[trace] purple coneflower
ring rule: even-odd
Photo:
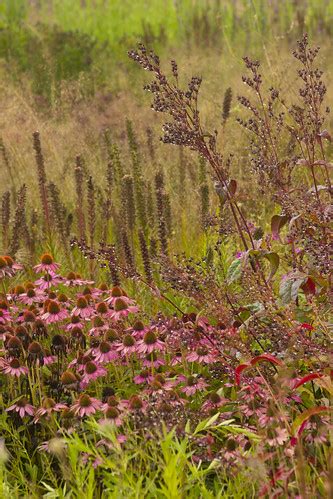
[[[45,352],[45,356],[43,358],[43,364],[44,366],[53,364],[54,363],[58,360],[57,357],[57,356],[50,354],[52,353],[48,350],[46,351]]]
[[[88,334],[90,336],[98,337],[99,336],[108,330],[109,327],[102,317],[98,316],[94,317],[94,318],[92,323],[93,327],[89,329]]]
[[[127,410],[130,412],[145,412],[147,408],[148,405],[146,401],[142,400],[142,398],[137,395],[132,395],[129,400],[125,401]]]
[[[35,283],[34,283],[39,289],[44,291],[49,289],[53,286],[55,286],[62,282],[62,277],[50,271],[50,272],[46,274],[42,277],[35,281]]]
[[[129,305],[126,302],[123,298],[116,298],[116,299],[114,303],[114,310],[110,312],[109,317],[116,321],[124,317],[126,317],[131,313],[135,313],[139,310],[137,306]]]
[[[100,302],[96,304],[96,313],[103,317],[103,316],[106,317],[110,311],[108,306],[107,303],[103,302]]]
[[[161,374],[157,374],[153,379],[150,384],[151,390],[155,392],[159,392],[168,391],[172,390],[176,383],[172,380],[166,380],[164,376]]]
[[[7,350],[9,355],[16,358],[20,357],[23,347],[22,341],[17,337],[15,336],[9,336],[7,342],[6,340],[5,346]]]
[[[65,329],[66,331],[70,331],[75,328],[78,327],[82,329],[84,325],[81,321],[81,319],[79,316],[75,315],[73,316],[71,316],[70,323],[66,325]]]
[[[0,308],[0,324],[5,324],[11,321],[12,320],[10,312],[7,310],[2,308],[1,310]]]
[[[45,416],[49,417],[53,412],[58,412],[64,409],[67,409],[67,405],[61,403],[57,403],[51,398],[44,398],[44,399],[42,403],[42,407],[36,410],[34,417],[34,423],[37,423],[41,418]]]
[[[207,387],[207,383],[201,378],[199,378],[195,376],[189,376],[185,379],[186,385],[182,388],[182,392],[186,394],[187,396],[191,396],[195,394],[198,391],[200,391]],[[184,378],[183,376],[180,376],[180,378]]]
[[[89,285],[94,283],[94,281],[86,280],[82,279],[80,275],[76,273],[72,272],[69,272],[66,277],[64,281],[64,285],[70,287],[74,287],[78,286]]]
[[[218,360],[214,354],[215,353],[209,353],[209,351],[207,347],[202,345],[197,347],[195,351],[190,352],[186,357],[187,361],[192,362],[197,362],[203,364],[210,364],[215,362]]]
[[[75,307],[73,308],[72,313],[73,316],[78,316],[82,318],[83,319],[90,319],[95,313],[95,312],[94,308],[90,305],[89,304],[87,300],[84,296],[82,296],[77,299],[77,303]]]
[[[165,361],[163,358],[159,357],[158,356],[156,352],[151,352],[146,355],[144,360],[143,360],[142,364],[144,367],[148,367],[153,368],[151,367],[157,368],[163,365],[165,365]]]
[[[10,256],[4,255],[6,256],[0,256],[0,278],[9,277],[11,277],[15,275],[15,273],[23,268],[23,266],[14,262],[14,261]]]
[[[137,342],[137,349],[138,353],[144,354],[148,354],[153,352],[156,351],[161,351],[165,350],[165,344],[161,341],[158,338],[154,331],[150,331],[146,332],[143,338]]]
[[[93,354],[95,360],[100,363],[102,364],[107,363],[111,361],[113,361],[119,358],[118,352],[114,349],[113,349],[111,344],[107,341],[101,341],[101,342],[97,348],[92,349],[92,356]]]
[[[89,361],[85,364],[80,386],[82,387],[80,388],[85,388],[90,382],[95,380],[100,377],[104,376],[107,374],[107,370],[103,367],[97,363],[93,361]]]
[[[18,296],[17,301],[30,306],[36,303],[40,303],[44,301],[45,297],[43,290],[30,288],[24,293]]]
[[[131,334],[137,341],[137,339],[141,339],[144,337],[145,333],[149,331],[151,329],[150,328],[144,325],[142,321],[138,320],[136,320],[132,327],[127,329],[126,332]]]
[[[136,342],[132,335],[128,334],[126,334],[120,343],[117,343],[117,347],[116,347],[118,352],[125,356],[133,354],[137,352]]]
[[[229,401],[221,396],[218,393],[214,392],[210,394],[208,398],[204,403],[202,407],[203,410],[206,411],[210,412],[215,411]]]
[[[118,409],[116,407],[112,406],[108,406],[105,408],[106,407],[103,408],[104,418],[100,419],[99,422],[101,424],[110,424],[108,423],[114,424],[117,426],[121,426],[122,422],[122,416]]]
[[[268,437],[266,441],[271,446],[280,446],[284,444],[285,442],[289,440],[289,435],[287,429],[279,427],[275,428],[270,428],[268,431]]]
[[[181,364],[183,361],[183,355],[181,351],[177,351],[172,359],[171,358],[170,364],[172,367]]]
[[[22,366],[17,358],[14,358],[9,361],[4,361],[4,363],[2,367],[1,367],[3,374],[5,374],[16,377],[20,377],[21,375],[28,374],[28,368],[24,366]]]
[[[62,309],[59,304],[55,301],[54,300],[50,300],[47,306],[47,312],[44,313],[41,317],[41,319],[45,321],[46,324],[49,324],[62,321],[68,317],[68,313],[66,309]]]
[[[106,299],[106,303],[112,306],[114,306],[117,299],[120,298],[128,305],[130,305],[134,304],[134,301],[128,297],[124,290],[118,286],[116,286],[112,288],[111,292],[111,296]]]
[[[91,292],[92,297],[94,298],[98,298],[102,296],[106,296],[109,292],[109,288],[106,283],[102,283],[98,288],[93,288]]]
[[[29,404],[27,398],[23,397],[15,403],[13,405],[6,409],[7,412],[13,411],[18,413],[21,418],[25,416],[33,416],[35,412],[35,408],[30,404]]]
[[[97,457],[92,454],[85,452],[84,451],[81,455],[81,460],[84,465],[90,463],[94,470],[95,469],[99,467],[99,466],[103,464],[103,461],[101,457],[97,456]]]
[[[101,402],[97,399],[90,396],[86,394],[81,394],[74,404],[70,408],[74,415],[81,417],[90,416],[96,413],[101,407]]]
[[[51,272],[55,273],[56,271],[60,266],[58,263],[54,262],[53,258],[50,254],[46,253],[41,256],[40,263],[41,261],[41,263],[33,267],[36,273],[47,272]]]
[[[151,375],[149,370],[144,370],[139,373],[139,374],[135,376],[133,380],[135,384],[141,384],[150,383],[153,381],[154,377],[154,376]]]
[[[80,372],[84,370],[84,368],[85,364],[89,361],[94,359],[93,358],[91,354],[92,353],[84,354],[80,351],[78,351],[76,357],[68,364],[68,368],[74,368],[74,366],[76,370]]]

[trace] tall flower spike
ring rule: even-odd
[[[89,231],[90,245],[93,250],[94,247],[94,242],[96,226],[96,218],[95,195],[95,189],[93,181],[92,176],[90,176],[87,182],[87,195],[88,213]]]
[[[83,205],[84,207],[83,198],[83,182],[84,178],[83,163],[82,157],[78,155],[76,158],[76,166],[74,171],[75,175],[75,184],[77,200],[76,203],[77,225],[78,225],[79,236],[81,240],[85,240],[85,219]]]
[[[11,192],[7,191],[2,195],[1,208],[1,218],[2,240],[2,248],[4,252],[7,252],[9,247],[9,232],[10,210],[10,193]]]
[[[39,188],[42,206],[43,207],[44,219],[47,231],[48,230],[49,232],[51,228],[50,223],[50,213],[48,197],[47,186],[46,174],[45,169],[44,158],[41,147],[40,137],[40,133],[36,130],[33,134],[33,147],[35,151],[35,156],[37,168],[37,172]]]

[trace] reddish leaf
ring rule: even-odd
[[[301,285],[301,289],[303,290],[306,295],[314,295],[316,291],[316,287],[315,283],[312,278],[309,277],[305,283]]]
[[[253,358],[250,362],[252,366],[262,361],[267,361],[275,365],[283,366],[283,362],[279,359],[268,353],[265,354],[262,354]]]
[[[245,364],[240,364],[235,370],[235,380],[237,385],[241,385],[240,384],[241,373],[246,369],[252,366],[248,363]]]
[[[237,184],[236,180],[232,179],[231,179],[228,185],[228,190],[231,197],[234,197],[235,194],[237,189]]]
[[[311,331],[315,330],[314,329],[314,328],[311,324],[307,323],[302,323],[299,327],[299,329],[303,329]]]
[[[296,389],[306,383],[314,379],[317,379],[323,377],[323,374],[321,373],[312,373],[303,377],[294,384],[293,389]]]
[[[272,355],[268,353],[266,354],[262,354],[253,358],[249,363],[240,364],[235,370],[235,380],[237,385],[241,384],[240,383],[241,375],[244,370],[253,366],[260,362],[265,361],[272,363],[272,364],[282,366],[283,362]]]
[[[306,426],[306,422],[313,416],[325,412],[329,412],[330,408],[326,406],[319,406],[306,410],[298,416],[297,416],[292,425],[292,430],[293,436],[291,440],[292,445],[296,445],[298,439]]]
[[[274,215],[271,220],[271,230],[272,234],[275,239],[279,239],[279,234],[282,227],[287,223],[290,218],[289,216],[285,215]]]
[[[330,142],[332,142],[332,138],[330,132],[329,134],[328,130],[325,129],[319,133],[318,132],[318,136],[327,140]]]

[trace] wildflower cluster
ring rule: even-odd
[[[11,280],[21,268],[8,257],[0,257],[3,262],[2,284],[6,291],[0,304],[0,330],[2,345],[0,363],[5,409],[9,423],[16,427],[27,421],[26,431],[30,433],[37,427],[40,452],[48,448],[48,441],[67,433],[83,431],[87,419],[94,418],[102,425],[112,425],[123,443],[131,431],[147,437],[160,428],[161,422],[171,428],[175,427],[180,435],[184,435],[188,421],[195,425],[215,415],[218,423],[232,421],[241,429],[238,436],[217,439],[213,433],[204,440],[201,434],[192,439],[194,458],[208,463],[214,458],[230,468],[244,463],[252,446],[273,449],[288,460],[293,458],[296,443],[305,433],[305,445],[315,442],[328,446],[328,426],[325,390],[331,382],[323,361],[321,371],[305,375],[300,368],[297,377],[288,375],[288,360],[265,353],[241,363],[244,354],[225,338],[235,338],[236,329],[211,325],[206,318],[190,314],[177,318],[158,317],[145,324],[142,320],[138,306],[119,285],[111,288],[104,282],[98,286],[74,272],[61,276],[60,267],[49,254],[44,254],[39,264],[34,267],[35,280],[11,286]],[[320,382],[316,390],[316,400],[322,399],[322,416],[310,421],[311,411],[296,432],[293,423],[305,404],[301,387],[316,380]]]

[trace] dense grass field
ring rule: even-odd
[[[332,144],[333,61],[331,53],[333,0],[164,0],[3,0],[0,4],[0,215],[0,498],[303,498],[333,498],[332,353]]]

